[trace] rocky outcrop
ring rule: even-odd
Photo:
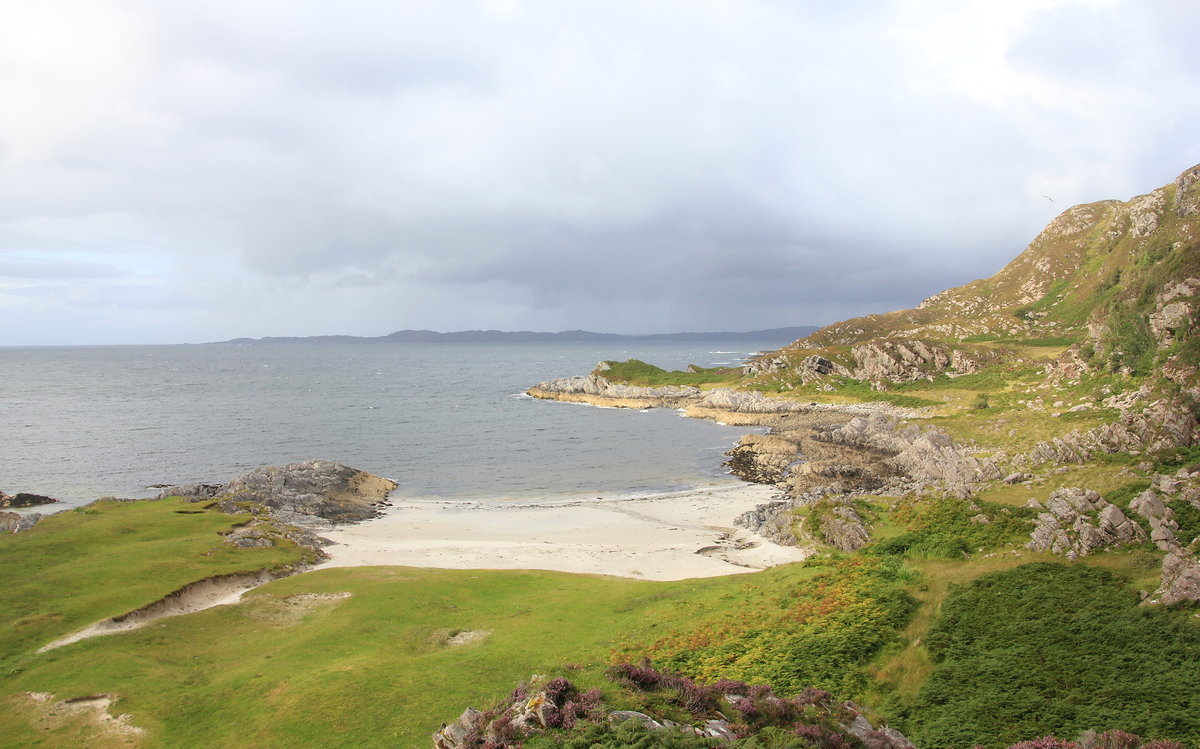
[[[899,472],[917,481],[950,484],[970,484],[1000,479],[1005,475],[993,460],[975,457],[968,449],[957,445],[947,432],[937,427],[922,428],[885,416],[874,415],[854,418],[839,426],[826,430],[816,438],[831,443],[862,447],[890,455],[888,462]]]
[[[1153,489],[1148,489],[1130,502],[1129,509],[1146,519],[1151,528],[1150,539],[1160,550],[1169,551],[1178,548],[1179,542],[1177,536],[1180,530],[1172,510],[1165,505]]]
[[[851,553],[865,547],[870,541],[870,532],[866,521],[851,505],[848,500],[843,498],[840,502],[823,507],[814,508],[812,517],[817,518],[821,536],[825,543],[847,553]]]
[[[1159,346],[1166,347],[1173,343],[1179,333],[1194,328],[1197,322],[1197,309],[1200,305],[1196,298],[1200,295],[1200,278],[1188,278],[1167,285],[1155,299],[1155,308],[1149,315],[1148,319],[1151,331]]]
[[[880,340],[854,346],[850,351],[856,363],[853,375],[856,379],[875,382],[884,381],[897,383],[914,381],[920,379],[932,379],[934,375],[947,369],[950,364],[950,357],[944,346],[918,340]]]
[[[323,547],[329,546],[332,542],[306,529],[292,525],[281,525],[274,522],[256,519],[247,524],[236,527],[225,535],[224,542],[238,548],[265,548],[274,547],[285,541],[289,541],[312,552],[317,562],[329,558]]]
[[[799,446],[797,442],[775,435],[748,434],[743,436],[737,445],[725,454],[730,457],[726,464],[734,475],[754,483],[775,484],[784,480],[790,467],[799,460]]]
[[[1161,398],[1138,410],[1131,408],[1123,410],[1118,420],[1083,432],[1075,431],[1051,440],[1039,442],[1028,452],[1015,456],[1012,460],[1013,468],[1024,468],[1049,462],[1058,463],[1083,463],[1096,454],[1154,451],[1192,446],[1200,435],[1195,414],[1183,400],[1176,398]]]
[[[845,367],[824,357],[817,355],[811,355],[803,359],[795,371],[800,377],[803,384],[809,384],[828,376],[852,377],[853,373]]]
[[[1065,555],[1071,560],[1103,549],[1131,543],[1139,543],[1146,540],[1145,531],[1117,507],[1103,499],[1094,491],[1077,488],[1063,488],[1052,493],[1045,506],[1046,511],[1039,514],[1027,548]]]
[[[790,699],[777,697],[768,686],[753,686],[725,679],[712,685],[702,685],[685,677],[657,672],[652,667],[623,664],[609,668],[608,677],[634,691],[654,691],[677,695],[665,698],[673,703],[675,716],[691,720],[683,723],[635,710],[612,710],[603,703],[598,689],[580,693],[567,679],[552,679],[538,687],[520,687],[496,707],[483,711],[468,707],[453,723],[445,724],[431,737],[435,749],[517,749],[533,735],[551,729],[572,730],[581,720],[614,725],[629,724],[643,730],[711,740],[706,746],[724,746],[748,735],[750,723],[772,726],[812,740],[812,746],[846,747],[861,746],[873,749],[916,749],[901,732],[886,726],[875,727],[854,703],[835,704],[828,692],[811,688]]]
[[[219,487],[201,485],[169,487],[160,492],[160,497],[177,496],[197,500],[218,500],[227,511],[236,511],[238,503],[253,502],[267,507],[273,517],[287,523],[324,525],[360,521],[378,516],[388,494],[397,486],[396,482],[331,461],[313,460],[279,467],[260,468],[242,475]]]
[[[640,408],[651,407],[676,407],[685,401],[696,398],[701,392],[698,387],[669,385],[658,387],[637,386],[612,382],[598,372],[602,370],[603,361],[591,374],[551,380],[540,383],[526,391],[529,395],[543,399],[590,403],[620,407]]]
[[[0,534],[5,533],[18,533],[27,530],[37,524],[44,517],[39,513],[22,514],[14,512],[0,512]]]
[[[1186,601],[1200,601],[1200,561],[1190,554],[1182,550],[1173,550],[1164,558],[1161,581],[1159,587],[1145,603],[1158,603],[1170,605]]]
[[[12,496],[0,492],[0,508],[25,508],[49,504],[58,503],[57,499],[46,496],[23,492],[20,492]]]

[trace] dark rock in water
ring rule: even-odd
[[[217,499],[231,506],[238,502],[255,502],[268,507],[274,517],[289,523],[308,523],[326,521],[337,523],[355,522],[376,517],[380,514],[379,508],[390,492],[397,487],[396,482],[331,461],[314,460],[280,467],[260,468],[242,475],[221,486],[197,485],[171,487],[160,492],[160,497],[179,496],[197,501]]]
[[[55,503],[59,500],[46,496],[29,493],[20,492],[13,496],[9,496],[0,492],[0,507],[25,508]]]
[[[38,513],[33,513],[25,515],[13,512],[0,512],[0,533],[18,533],[34,526],[44,517]]]

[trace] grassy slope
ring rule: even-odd
[[[211,576],[278,568],[302,562],[307,552],[292,544],[270,548],[240,549],[223,543],[220,534],[247,518],[201,510],[197,504],[166,500],[153,502],[98,502],[85,508],[54,514],[32,529],[17,536],[0,535],[0,579],[5,580],[0,628],[0,670],[13,667],[31,650],[99,620],[126,613],[157,600],[187,584]]]
[[[214,546],[215,533],[237,518],[212,514],[176,515],[173,502],[102,506],[99,515],[70,514],[32,534],[3,537],[5,574],[29,594],[6,592],[0,625],[22,637],[4,640],[8,656],[0,676],[0,700],[28,691],[53,693],[59,699],[110,692],[121,696],[113,712],[130,713],[134,724],[149,730],[148,746],[426,746],[430,732],[469,705],[480,706],[506,694],[520,679],[577,665],[571,676],[581,684],[597,684],[615,649],[661,637],[675,622],[736,607],[748,582],[744,576],[664,583],[546,572],[453,571],[403,568],[329,569],[275,581],[249,594],[243,604],[162,620],[138,631],[87,640],[40,655],[32,653],[40,644],[97,619],[140,606],[198,576],[284,562],[286,555],[252,553],[272,550],[239,550],[222,565],[199,555]],[[69,734],[45,734],[21,710],[0,711],[0,733],[11,745],[70,746]],[[295,594],[351,592],[350,598],[319,603],[292,621],[282,600]],[[810,574],[799,567],[760,575],[759,584],[784,585]],[[449,633],[487,629],[488,638],[459,648],[445,645]],[[115,537],[130,541],[103,555],[96,540]],[[176,579],[164,571],[190,570]]]

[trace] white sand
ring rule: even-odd
[[[332,558],[326,566],[396,565],[462,569],[538,569],[662,580],[671,580],[742,573],[804,559],[809,553],[802,549],[779,546],[732,524],[734,517],[778,496],[777,490],[764,485],[740,484],[643,498],[603,499],[565,503],[495,504],[437,501],[411,501],[397,504],[382,518],[320,534],[336,543],[326,549]]]

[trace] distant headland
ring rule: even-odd
[[[772,340],[791,341],[808,336],[817,330],[817,326],[797,326],[745,332],[692,332],[636,335],[627,335],[576,330],[555,332],[480,330],[441,332],[426,330],[401,330],[383,336],[365,337],[346,335],[329,335],[290,337],[239,338],[211,343],[230,344],[344,343],[367,344],[408,343],[503,343],[538,342],[644,342],[667,341],[757,341]]]

